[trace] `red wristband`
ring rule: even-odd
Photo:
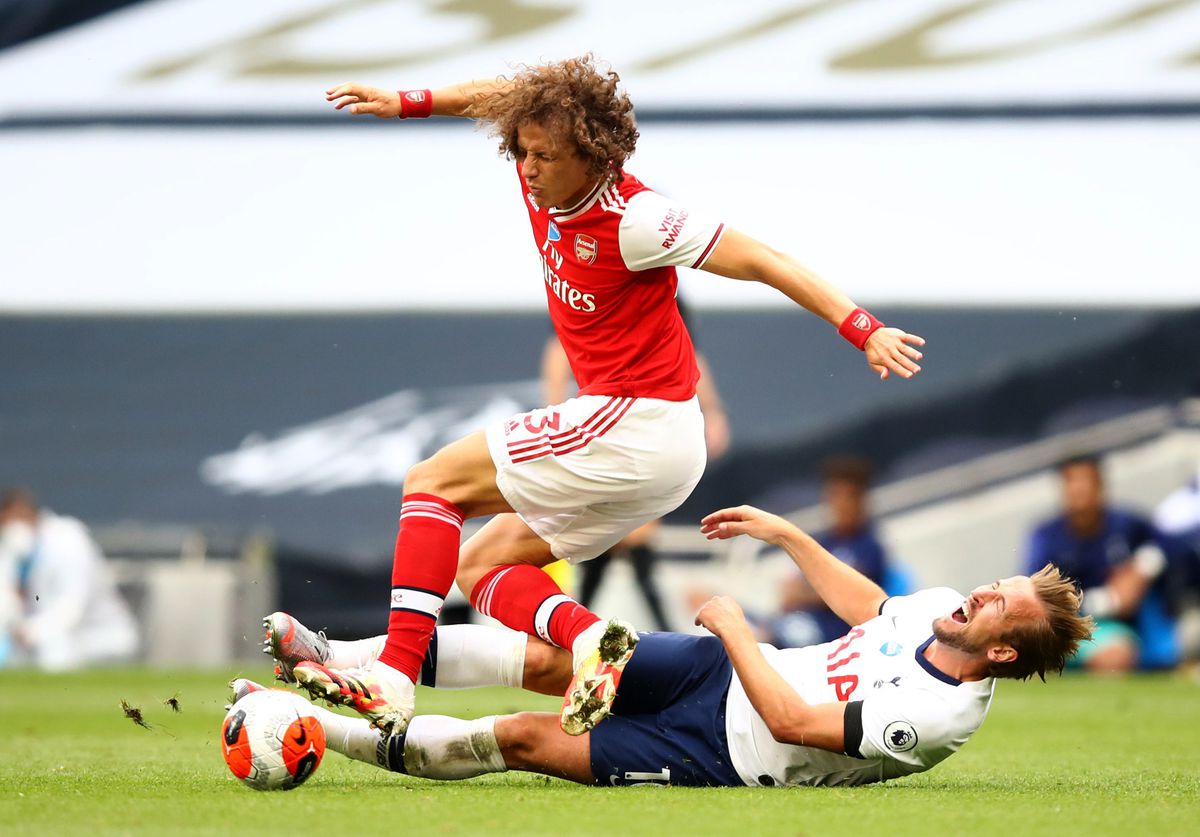
[[[401,98],[401,111],[398,118],[426,118],[431,116],[433,107],[431,91],[427,89],[421,90],[398,90]]]
[[[868,339],[875,331],[885,325],[864,309],[856,308],[845,319],[839,328],[839,333],[859,350],[863,350]]]

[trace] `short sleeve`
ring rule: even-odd
[[[629,198],[619,226],[619,243],[622,257],[627,268],[633,272],[668,266],[701,267],[711,254],[724,232],[724,225],[676,204],[660,194],[650,191],[643,191]]]
[[[868,695],[856,710],[856,723],[847,727],[847,732],[861,733],[861,740],[845,742],[845,752],[860,758],[890,758],[918,768],[925,768],[945,757],[947,748],[966,735],[952,728],[954,716],[935,695],[926,692],[892,690]]]

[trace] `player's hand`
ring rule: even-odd
[[[742,609],[735,600],[727,596],[714,596],[701,607],[695,618],[695,624],[705,628],[715,635],[723,638],[736,631],[748,630],[748,626]]]
[[[737,507],[723,509],[709,515],[702,519],[700,532],[709,540],[730,538],[744,534],[771,544],[777,545],[781,537],[793,526],[781,517],[747,505]]]
[[[864,350],[871,367],[884,381],[893,373],[907,379],[912,377],[921,371],[921,367],[916,363],[924,357],[917,347],[925,346],[925,340],[920,336],[907,333],[897,328],[883,327],[872,333],[865,344]]]
[[[399,118],[401,111],[401,100],[399,91],[376,88],[354,83],[346,83],[326,90],[326,100],[333,103],[336,110],[347,108],[351,114],[371,114],[381,118]]]

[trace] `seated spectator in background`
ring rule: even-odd
[[[16,562],[18,585],[22,595],[22,608],[12,628],[13,656],[26,658],[45,670],[64,671],[92,664],[122,661],[134,656],[138,643],[136,623],[117,591],[108,565],[83,523],[39,508],[35,498],[25,489],[13,488],[0,493],[0,551]]]
[[[1189,483],[1170,494],[1156,509],[1155,524],[1159,531],[1174,541],[1175,549],[1167,571],[1166,588],[1170,607],[1176,621],[1176,635],[1180,657],[1188,661],[1200,661],[1200,469]]]
[[[910,592],[906,590],[888,589],[889,560],[870,523],[867,495],[872,474],[871,463],[861,458],[839,457],[827,460],[823,467],[823,498],[830,522],[830,530],[816,538],[824,549],[894,595]],[[784,584],[781,596],[780,615],[773,620],[767,631],[770,642],[778,647],[800,647],[832,641],[844,635],[850,627],[828,608],[801,574],[795,573]]]
[[[1092,641],[1083,644],[1072,662],[1093,671],[1122,672],[1136,668],[1140,662],[1146,666],[1172,665],[1175,655],[1170,622],[1159,618],[1157,627],[1149,617],[1154,610],[1161,614],[1161,596],[1155,596],[1152,587],[1168,566],[1160,535],[1148,520],[1131,512],[1108,507],[1100,461],[1094,456],[1084,456],[1067,460],[1058,467],[1061,479],[1063,514],[1038,526],[1031,535],[1026,567],[1039,568],[1050,562],[1078,582],[1083,591],[1082,613],[1093,616],[1097,624]]]

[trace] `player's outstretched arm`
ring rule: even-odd
[[[742,233],[728,229],[703,265],[703,270],[734,279],[758,281],[774,288],[805,308],[833,325],[856,345],[854,319],[850,316],[860,310],[845,294],[788,256]],[[896,328],[876,327],[876,322],[868,318],[863,321],[863,329],[872,328],[861,347],[872,369],[884,380],[893,374],[909,379],[922,370],[918,363],[924,357],[918,347],[925,345],[924,339]]]
[[[730,538],[745,534],[785,550],[800,569],[811,586],[832,611],[850,625],[859,625],[878,615],[880,607],[887,596],[877,584],[831,554],[809,535],[782,518],[750,506],[743,505],[714,512],[701,520],[701,531],[709,540]]]
[[[838,753],[845,752],[845,703],[811,704],[805,701],[766,660],[738,604],[729,597],[717,596],[700,608],[695,621],[720,638],[754,709],[762,718],[775,740],[781,743],[814,747]]]
[[[395,90],[373,87],[356,83],[343,83],[326,90],[327,101],[332,102],[337,110],[345,109],[353,115],[372,115],[382,118],[395,118],[403,116],[428,116],[433,115],[471,117],[475,116],[474,105],[482,97],[503,92],[511,87],[511,81],[501,78],[465,82],[434,90]]]

